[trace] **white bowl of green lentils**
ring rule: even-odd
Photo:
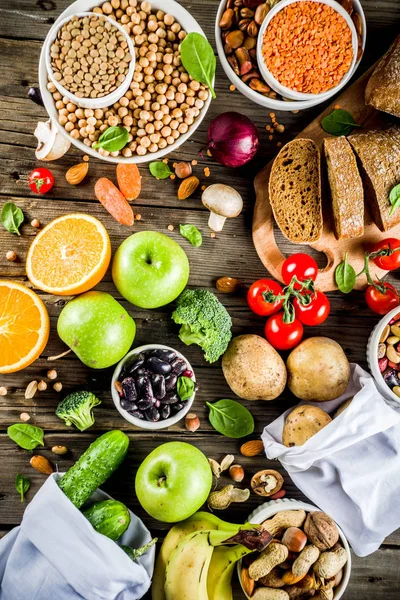
[[[70,96],[64,95],[49,77],[46,62],[54,37],[47,39],[41,53],[39,69],[39,83],[46,110],[59,131],[73,144],[86,154],[114,163],[144,163],[161,158],[174,151],[190,137],[201,123],[206,114],[211,101],[211,94],[206,86],[192,79],[181,64],[179,46],[187,32],[197,32],[204,36],[204,32],[190,13],[174,0],[156,0],[152,2],[137,0],[111,0],[94,6],[93,0],[77,0],[62,13],[53,27],[58,31],[62,23],[84,12],[104,15],[117,23],[129,35],[135,50],[135,66],[132,80],[123,96],[107,107],[88,108],[82,105],[82,99],[72,103]],[[123,126],[129,131],[129,141],[121,151],[111,153],[101,148],[94,148],[100,136],[110,127]],[[119,92],[122,83],[112,93]],[[85,95],[86,89],[78,91]]]

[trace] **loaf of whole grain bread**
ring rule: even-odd
[[[400,117],[400,34],[394,42],[386,54],[382,57],[370,78],[367,85],[365,95],[366,104],[373,106],[377,109],[391,114]]]
[[[324,150],[327,166],[328,178],[330,186],[335,233],[337,239],[358,237],[364,234],[364,198],[363,185],[359,172],[356,159],[351,146],[344,136],[324,138]]]
[[[291,241],[295,243],[309,243],[317,241],[321,237],[323,227],[321,197],[321,178],[320,153],[315,143],[308,139],[295,139],[284,146],[277,156],[272,166],[269,184],[269,197],[276,222],[284,235]]]

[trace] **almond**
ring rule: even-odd
[[[49,475],[53,473],[55,471],[54,470],[51,464],[47,458],[43,456],[39,455],[35,455],[31,458],[30,462],[31,466],[39,472],[45,474]]]
[[[259,440],[252,440],[245,443],[241,446],[240,451],[243,456],[251,457],[263,453],[264,449],[263,441]]]
[[[89,164],[86,162],[82,162],[70,168],[67,172],[65,176],[68,183],[72,185],[76,185],[82,182],[86,176],[88,172]]]
[[[252,596],[255,586],[255,580],[251,579],[249,575],[249,571],[247,567],[243,567],[241,571],[241,583],[244,591],[247,596],[250,597]]]
[[[191,176],[183,180],[180,185],[178,191],[178,200],[184,200],[190,197],[196,190],[200,183],[199,179],[195,176]]]

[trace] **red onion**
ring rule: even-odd
[[[246,116],[236,112],[228,112],[218,115],[212,122],[208,130],[208,140],[207,145],[213,157],[221,164],[228,167],[239,167],[245,164],[255,156],[259,146],[259,133],[254,123]]]

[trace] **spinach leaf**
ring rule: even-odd
[[[198,230],[196,226],[189,224],[184,225],[180,224],[180,234],[184,237],[195,247],[200,247],[202,244],[202,233]]]
[[[31,483],[30,479],[22,474],[18,473],[16,476],[15,485],[16,489],[20,494],[21,498],[21,502],[24,502],[24,497],[26,493],[29,489],[31,485]]]
[[[199,33],[191,32],[185,38],[181,44],[180,48],[182,65],[192,78],[208,86],[213,98],[217,98],[213,87],[213,81],[216,69],[216,60],[213,49],[207,39]]]
[[[7,433],[11,440],[12,440],[22,448],[28,450],[32,450],[36,448],[39,444],[44,446],[43,438],[44,434],[43,430],[39,427],[34,426],[29,424],[15,424],[7,428]]]
[[[120,150],[124,148],[128,142],[129,138],[129,132],[125,127],[115,126],[109,128],[105,130],[94,147],[95,149],[102,148],[107,151],[111,152],[115,152]]]
[[[394,187],[393,188],[390,193],[389,199],[392,206],[389,215],[393,215],[392,214],[400,205],[400,184],[399,184]]]
[[[231,438],[240,438],[251,434],[254,430],[254,419],[250,412],[241,404],[235,401],[227,399],[223,399],[212,404],[206,401],[206,403],[210,410],[209,419],[212,426],[220,433]]]
[[[351,292],[355,286],[356,280],[356,273],[353,267],[348,262],[347,253],[345,253],[344,261],[338,265],[335,271],[335,280],[338,287],[340,291],[346,294]]]
[[[20,235],[19,228],[24,220],[24,215],[23,211],[12,202],[8,202],[3,205],[1,213],[1,222],[5,229],[11,233],[15,234]]]
[[[331,114],[323,118],[321,122],[322,128],[328,133],[335,136],[350,135],[354,128],[358,128],[362,126],[358,124],[354,121],[353,117],[348,111],[341,109],[335,109]]]
[[[179,397],[182,402],[189,400],[193,394],[195,390],[195,382],[191,378],[184,376],[178,377],[177,386],[177,392]]]
[[[168,165],[162,161],[156,161],[149,164],[149,168],[150,172],[155,178],[160,179],[165,179],[169,177],[173,174]]]

